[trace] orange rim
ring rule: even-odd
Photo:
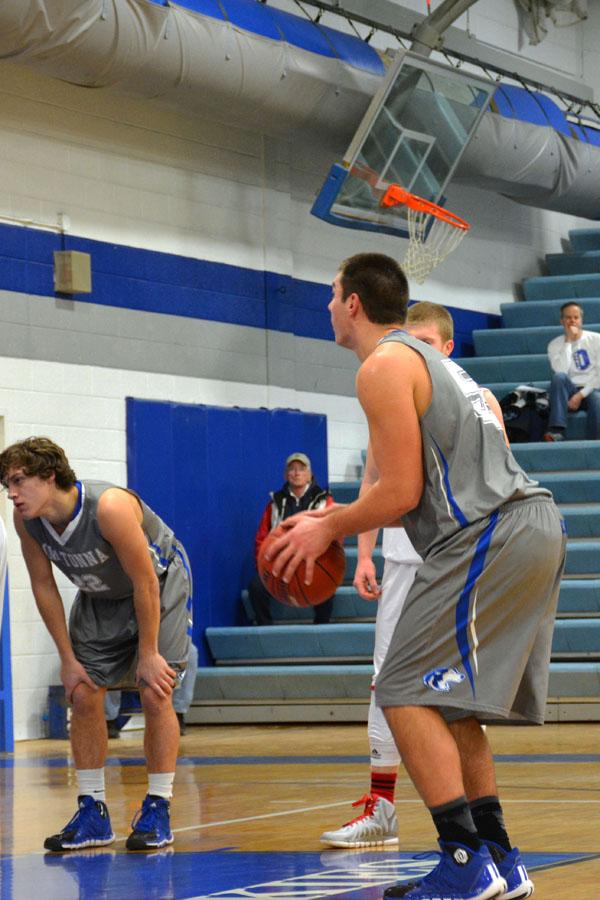
[[[390,184],[380,201],[380,206],[388,208],[399,205],[405,205],[416,211],[431,215],[444,222],[456,228],[466,231],[470,230],[470,224],[451,212],[436,204],[409,192],[397,184]]]

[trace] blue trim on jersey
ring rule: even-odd
[[[82,484],[78,479],[75,483],[78,492],[78,496],[77,501],[75,508],[71,517],[71,521],[75,519],[79,513],[81,509],[82,505]]]
[[[174,546],[173,549],[174,551],[180,558],[187,575],[190,586],[192,583],[192,577],[190,568],[185,556],[182,552],[178,547]]]
[[[470,602],[473,589],[477,580],[483,571],[485,559],[498,518],[498,510],[490,515],[489,523],[478,541],[470,567],[465,585],[459,599],[456,610],[456,638],[464,667],[469,679],[474,697],[476,696],[474,680],[470,659],[470,647],[468,633]]]
[[[447,497],[455,517],[458,522],[463,528],[470,524],[469,523],[456,501],[451,488],[449,478],[449,468],[448,463],[439,445],[434,441],[442,462],[444,470],[444,484]]]
[[[166,569],[168,567],[170,560],[162,556],[161,555],[161,549],[158,545],[154,543],[150,543],[149,546],[152,550],[154,550],[158,558],[160,565]]]
[[[193,606],[191,593],[192,585],[192,576],[190,567],[185,555],[178,546],[173,546],[174,553],[179,556],[187,575],[190,588],[190,592],[187,599],[186,608],[190,615],[190,624],[188,627],[187,634],[191,639],[193,636],[193,626],[191,622]]]

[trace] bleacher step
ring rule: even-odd
[[[199,671],[193,703],[187,718],[190,723],[255,722],[366,721],[370,697],[371,665],[332,666],[307,666],[205,668]],[[549,698],[546,717],[548,721],[584,721],[598,718],[600,690],[600,663],[554,662],[550,664]]]
[[[547,270],[549,275],[566,275],[600,273],[600,250],[567,253],[547,254],[545,258]]]
[[[473,337],[477,358],[533,354],[545,354],[550,341],[565,334],[560,324],[550,326],[536,327],[521,327],[497,329],[483,331],[477,330],[473,331]],[[600,332],[600,324],[586,323],[586,327],[589,331]]]
[[[280,625],[251,627],[211,627],[206,629],[205,635],[213,658],[218,666],[249,666],[271,664],[297,664],[302,661],[306,664],[324,662],[339,665],[351,662],[369,664],[374,650],[375,624],[346,623],[341,625],[331,624],[308,627],[304,625]],[[553,658],[568,656],[600,659],[600,618],[579,618],[557,619],[555,624],[552,648]]]
[[[600,296],[600,274],[582,274],[578,275],[557,275],[541,276],[525,279],[523,283],[524,300],[540,300],[561,299],[565,301],[588,297],[595,298]]]
[[[584,228],[582,229],[573,229],[569,231],[569,242],[572,250],[576,252],[582,252],[600,250],[600,228]]]
[[[565,300],[560,299],[556,300],[515,302],[501,304],[501,308],[503,327],[509,328],[526,327],[537,327],[558,325],[560,321],[560,308]],[[583,309],[585,326],[589,323],[600,323],[600,297],[595,298],[582,298],[577,301]]]

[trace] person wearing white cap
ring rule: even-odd
[[[308,456],[302,452],[293,452],[286,458],[284,474],[285,482],[280,490],[271,493],[271,499],[266,506],[257,529],[255,540],[255,559],[257,559],[261,545],[268,533],[285,519],[297,513],[332,505],[333,499],[329,493],[318,485],[313,477],[311,462]],[[257,573],[247,589],[257,625],[273,625],[271,602],[278,602],[268,593]],[[333,605],[333,597],[314,608],[314,624],[325,624],[330,621]]]

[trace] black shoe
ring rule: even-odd
[[[169,801],[160,797],[148,794],[143,801],[142,809],[136,815],[132,823],[133,830],[126,842],[126,850],[131,851],[145,851],[159,849],[173,842],[173,836],[170,826],[170,805]]]
[[[383,894],[383,898],[386,900],[396,900],[396,898],[402,898],[414,887],[419,883],[415,881],[411,881],[394,885],[386,889]]]
[[[179,726],[179,732],[182,737],[186,734],[186,725],[184,715],[183,713],[177,712],[176,714]]]
[[[90,847],[96,847],[108,845],[114,842],[115,836],[112,830],[108,812],[105,802],[97,801],[89,795],[80,795],[78,799],[78,810],[61,832],[45,839],[44,844],[45,849],[58,853],[70,850],[78,850]]]
[[[110,720],[107,720],[107,724],[108,738],[111,739],[118,738],[120,735],[120,729],[118,725],[118,719],[114,719]]]

